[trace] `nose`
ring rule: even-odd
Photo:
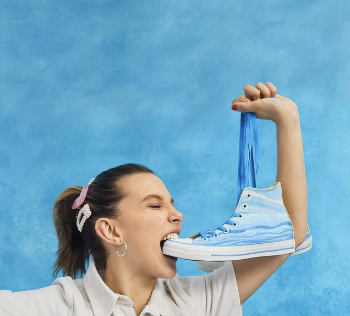
[[[169,220],[172,222],[176,222],[181,223],[183,218],[183,214],[173,207],[172,207],[171,211],[169,213]]]

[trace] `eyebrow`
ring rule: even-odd
[[[153,198],[154,198],[158,199],[162,201],[164,200],[162,196],[155,194],[151,194],[147,196],[141,201],[141,203],[148,199]],[[170,203],[174,204],[174,200],[172,197]]]

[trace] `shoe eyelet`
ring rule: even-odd
[[[248,208],[247,207],[247,204],[243,204],[242,207],[244,209]]]
[[[226,231],[223,231],[224,234],[228,234],[229,232],[229,230],[227,228]]]
[[[233,225],[235,228],[237,225],[237,223],[235,221]]]
[[[247,198],[251,198],[251,194],[249,193],[247,193]]]

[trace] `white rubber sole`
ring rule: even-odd
[[[291,255],[291,256],[298,255],[304,253],[308,251],[312,248],[312,236],[310,236],[310,238],[302,243],[299,247],[297,247],[296,251],[292,254]]]
[[[295,251],[295,240],[291,240],[279,242],[275,242],[263,244],[259,244],[244,246],[221,247],[199,246],[195,246],[190,244],[174,242],[170,240],[166,242],[163,247],[163,254],[189,260],[202,261],[218,261],[239,260],[264,256],[271,256],[292,253]]]
[[[212,272],[214,270],[223,266],[225,262],[223,261],[217,261],[213,262],[209,261],[198,261],[196,264],[198,269],[204,271],[208,272]],[[305,241],[298,247],[297,248],[295,252],[290,255],[293,256],[298,255],[309,251],[312,247],[312,236],[310,236],[310,238],[306,241]]]

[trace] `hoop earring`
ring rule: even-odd
[[[125,248],[124,252],[125,253],[121,254],[117,251],[117,255],[120,257],[126,256],[125,255],[127,251],[127,247],[128,248],[126,243],[127,242],[123,241]]]

